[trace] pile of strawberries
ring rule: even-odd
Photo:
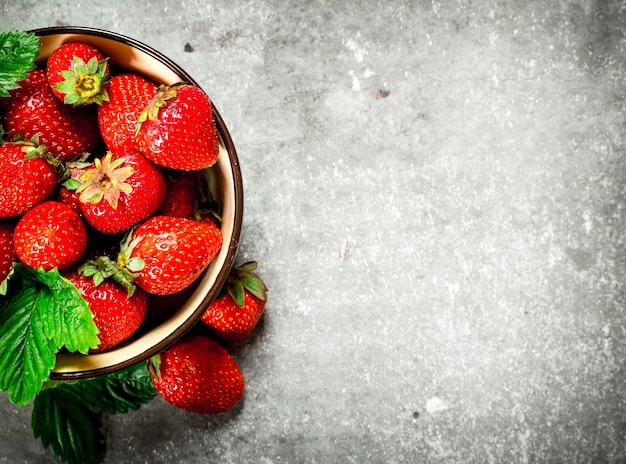
[[[149,315],[149,296],[171,295],[186,289],[199,277],[223,247],[219,213],[211,197],[202,171],[217,162],[219,145],[210,98],[193,84],[159,85],[134,72],[112,72],[107,58],[89,43],[69,42],[54,50],[44,66],[33,69],[9,96],[0,99],[4,143],[0,140],[0,283],[9,275],[15,262],[46,271],[56,269],[76,286],[91,309],[101,342],[93,352],[107,351],[132,337]],[[243,397],[243,375],[221,342],[240,341],[250,333],[264,312],[267,288],[255,273],[253,261],[233,270],[222,293],[201,318],[213,334],[184,337],[151,361],[153,383],[165,400],[177,406],[204,414],[227,411]]]

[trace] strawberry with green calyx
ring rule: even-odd
[[[15,227],[13,240],[16,253],[21,262],[32,268],[41,268],[48,271],[54,268],[65,269],[76,263],[84,254],[87,242],[87,232],[81,219],[75,211],[66,204],[54,201],[45,201],[28,210],[19,220]]]
[[[263,314],[267,299],[267,288],[259,276],[252,272],[258,267],[256,262],[250,261],[231,271],[219,298],[212,302],[202,316],[201,320],[216,336],[225,341],[231,342],[240,341],[249,335],[257,324]]]
[[[88,304],[93,316],[94,322],[99,331],[98,337],[100,342],[97,348],[89,350],[93,353],[100,353],[109,350],[127,340],[138,330],[145,318],[148,306],[148,295],[138,288],[130,297],[124,288],[112,280],[108,279],[102,281],[98,281],[88,276],[89,272],[85,273],[81,267],[77,270],[70,270],[62,273],[80,292],[82,296]]]
[[[197,86],[184,83],[178,83],[170,86],[162,85],[146,109],[140,115],[136,130],[139,148],[147,157],[160,166],[180,170],[198,170],[212,166],[217,160],[219,153],[219,142],[212,111],[212,103],[204,91]]]
[[[137,139],[135,135],[136,125],[140,115],[144,109],[157,92],[157,85],[143,77],[132,73],[126,73],[113,76],[108,86],[108,100],[98,107],[98,122],[102,138],[109,150],[120,150],[137,149]]]
[[[133,282],[147,292],[157,295],[174,294],[188,287],[201,275],[221,249],[223,238],[221,231],[215,224],[195,221],[190,219],[165,216],[152,216],[129,233],[124,242],[117,261],[121,267],[136,275]]]
[[[176,218],[168,216],[152,216],[141,224],[130,229],[123,237],[116,260],[105,254],[87,261],[88,266],[83,266],[82,273],[93,277],[97,282],[110,278],[125,288],[130,296],[137,287],[153,295],[169,295],[182,291],[191,285],[203,272],[220,250],[223,240],[221,231],[213,222],[205,223],[186,218]]]
[[[52,157],[44,145],[39,145],[34,141],[24,141],[22,142],[8,142],[0,145],[0,218],[7,218],[19,216],[35,205],[49,198],[53,193],[60,177],[64,175],[64,167],[59,159]]]
[[[138,151],[130,149],[124,151],[108,152],[102,159],[95,159],[92,167],[86,169],[79,179],[81,186],[75,191],[79,194],[80,207],[86,221],[95,229],[103,233],[117,234],[125,232],[151,215],[160,207],[165,197],[166,188],[164,176],[159,167],[147,159]]]
[[[104,57],[98,49],[84,42],[68,42],[55,49],[47,60],[46,71],[48,82],[55,96],[66,104],[78,106],[84,106],[94,103],[99,105],[108,100],[106,88],[110,81],[111,77],[109,73],[108,58]]]
[[[101,141],[98,125],[96,109],[92,107],[78,108],[64,104],[55,96],[50,87],[44,70],[38,68],[28,72],[28,77],[20,82],[20,88],[10,91],[10,97],[0,98],[0,105],[4,109],[5,119],[4,124],[10,140],[16,140],[19,136],[28,139],[38,135],[40,143],[47,146],[52,155],[59,158],[63,161],[70,161],[83,152],[93,152]]]
[[[201,414],[219,414],[227,411],[236,405],[243,396],[245,384],[243,374],[229,352],[217,342],[206,336],[195,335],[184,337],[175,342],[170,348],[153,357],[150,361],[152,380],[158,394],[167,402],[175,407]]]

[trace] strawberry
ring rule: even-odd
[[[54,192],[57,181],[57,171],[53,165],[55,161],[47,155],[46,149],[31,142],[14,143],[8,142],[0,145],[0,218],[6,218],[19,216],[35,205],[49,198]]]
[[[257,262],[251,261],[231,271],[224,288],[224,293],[211,303],[200,319],[216,336],[225,341],[233,342],[242,340],[250,334],[263,314],[267,299],[267,289],[262,280],[252,272],[257,266]]]
[[[126,289],[111,280],[96,281],[84,271],[86,264],[77,270],[73,269],[62,272],[63,276],[69,280],[80,292],[82,296],[88,304],[94,318],[94,322],[99,331],[98,337],[100,342],[97,348],[89,351],[93,353],[99,353],[109,350],[130,338],[139,328],[144,321],[147,311],[149,299],[147,294],[138,288],[129,296]]]
[[[109,150],[137,149],[137,140],[135,134],[136,127],[139,116],[157,92],[158,86],[140,75],[127,73],[114,76],[111,80],[108,89],[108,100],[98,107],[98,122],[101,134]]]
[[[174,217],[180,217],[193,218],[195,206],[200,199],[199,186],[200,178],[203,177],[201,171],[175,171],[166,177],[166,182],[167,194],[164,202],[156,214]]]
[[[10,223],[0,223],[0,282],[3,282],[12,270],[12,265],[17,259],[13,243],[14,225]]]
[[[221,230],[212,223],[204,223],[184,218],[175,218],[167,216],[152,216],[127,235],[122,245],[118,260],[119,265],[135,275],[133,282],[140,287],[151,294],[162,295],[177,293],[192,284],[202,273],[221,249],[223,239]]]
[[[84,225],[79,215],[66,204],[54,201],[46,201],[37,205],[25,213],[19,220],[14,231],[14,245],[18,258],[25,264],[33,268],[42,268],[47,271],[54,268],[63,269],[70,267],[80,259],[85,251],[87,240],[87,233]]]
[[[212,104],[206,93],[196,86],[183,83],[179,83],[171,86],[162,85],[146,109],[142,113],[137,124],[138,143],[139,149],[150,159],[158,165],[179,170],[198,170],[212,166],[217,160],[219,152],[218,137],[212,111]]]
[[[159,167],[147,159],[138,151],[129,149],[124,151],[118,150],[114,153],[109,151],[103,158],[94,160],[93,166],[87,169],[79,179],[81,185],[78,189],[81,210],[86,221],[95,229],[103,233],[116,234],[124,232],[153,214],[161,205],[165,197],[166,188],[164,176]]]
[[[64,161],[72,160],[81,153],[93,151],[101,140],[98,129],[97,112],[93,107],[77,108],[63,104],[54,94],[48,83],[45,71],[38,68],[29,72],[28,77],[20,82],[20,88],[11,91],[9,97],[0,99],[0,103],[3,107],[5,114],[5,129],[8,134],[8,140],[16,140],[20,138],[30,139],[38,135],[39,143],[46,146],[52,155]]]
[[[85,106],[93,103],[100,104],[108,100],[106,88],[110,80],[108,61],[97,48],[83,42],[68,42],[55,49],[48,58],[46,66],[46,73],[48,82],[57,98],[67,104],[78,106]]]
[[[181,338],[168,349],[155,356],[151,361],[150,367],[153,384],[161,397],[167,402],[175,407],[202,414],[215,414],[227,411],[237,404],[243,396],[245,383],[243,375],[235,361],[225,348],[215,341],[203,335],[195,335]]]

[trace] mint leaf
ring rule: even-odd
[[[9,90],[19,88],[19,82],[27,77],[27,72],[35,68],[35,61],[41,45],[37,36],[33,33],[15,30],[17,31],[4,32],[0,33],[0,97],[5,97],[9,96]]]
[[[100,377],[72,382],[61,382],[51,383],[52,387],[41,391],[35,399],[31,419],[31,425],[35,438],[40,438],[43,446],[50,449],[56,457],[70,463],[98,464],[104,459],[106,439],[102,431],[102,413],[125,413],[151,401],[156,394],[146,363],[141,363],[126,370]]]
[[[32,400],[41,389],[56,361],[55,355],[63,346],[70,351],[88,352],[89,348],[98,346],[97,330],[88,306],[76,288],[55,269],[51,271],[35,270],[21,264],[16,264],[8,283],[8,295],[0,297],[0,390],[7,391],[11,401],[19,406],[23,406]]]

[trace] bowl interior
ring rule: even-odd
[[[222,230],[224,241],[222,249],[204,273],[192,287],[176,295],[154,298],[142,329],[126,343],[104,353],[84,355],[62,352],[57,355],[56,365],[50,377],[59,381],[107,374],[130,366],[160,352],[181,336],[195,324],[208,304],[215,299],[227,276],[234,261],[241,229],[243,205],[243,190],[237,155],[229,133],[218,111],[214,106],[214,116],[220,139],[220,153],[217,163],[212,167],[204,170],[211,192],[220,205],[222,218]],[[171,84],[182,81],[198,85],[190,75],[173,62],[155,50],[136,40],[106,31],[86,28],[65,27],[39,29],[32,31],[40,36],[41,48],[37,64],[43,64],[52,51],[64,43],[71,41],[82,41],[97,47],[104,55],[109,57],[111,65],[126,71],[139,73],[158,84]]]

